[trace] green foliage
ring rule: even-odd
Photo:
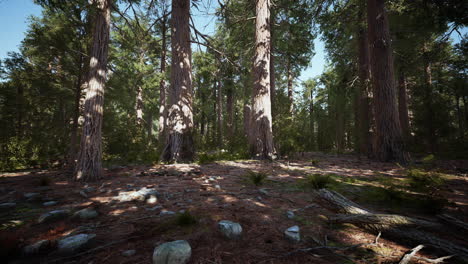
[[[406,180],[409,186],[410,190],[418,192],[428,192],[431,194],[435,192],[440,189],[440,188],[445,182],[444,178],[438,173],[432,172],[425,172],[421,170],[415,169],[411,169],[407,171]]]
[[[248,181],[256,186],[260,186],[264,184],[266,179],[267,179],[267,175],[264,173],[260,172],[248,171],[245,176]]]
[[[198,153],[197,158],[197,162],[199,165],[213,163],[217,161],[233,161],[237,160],[246,159],[248,158],[248,155],[244,152],[233,152],[221,150],[222,151],[202,152]]]
[[[317,159],[313,159],[309,162],[311,162],[313,166],[318,166],[319,164],[319,160]]]
[[[178,226],[188,226],[195,225],[198,221],[197,217],[193,215],[188,211],[184,211],[186,212],[176,214],[176,218],[175,221]]]
[[[307,175],[306,177],[301,183],[304,188],[311,189],[316,189],[314,190],[326,188],[332,185],[337,183],[335,179],[330,175],[314,174],[310,174],[312,175]]]

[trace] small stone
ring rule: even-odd
[[[123,251],[122,254],[123,256],[128,257],[132,256],[136,254],[136,250],[125,250],[127,251]]]
[[[219,185],[215,185],[215,189],[221,190],[221,186]]]
[[[290,240],[294,242],[299,242],[300,240],[300,234],[299,227],[296,225],[287,229],[284,233],[286,237]]]
[[[25,193],[24,195],[25,199],[26,197],[28,201],[38,200],[40,198],[40,194],[38,193]]]
[[[98,216],[98,212],[91,208],[86,208],[81,210],[80,210],[74,213],[73,216],[74,217],[82,219],[90,219],[94,218]]]
[[[171,211],[161,211],[159,215],[160,216],[168,216],[175,215],[175,212]]]
[[[59,203],[56,201],[47,201],[49,202],[45,202],[44,201],[43,206],[53,206]]]
[[[73,236],[64,238],[58,241],[58,252],[61,253],[71,253],[78,250],[82,248],[96,236],[95,234],[80,234]]]
[[[3,203],[1,204],[0,205],[0,210],[7,210],[15,207],[16,205],[16,203]]]
[[[288,218],[289,219],[293,219],[295,217],[295,213],[293,211],[289,210],[286,212],[287,219]]]
[[[155,211],[163,208],[164,207],[157,205],[159,206],[155,206],[151,208],[146,208],[146,210],[151,211]]]
[[[153,264],[186,264],[189,260],[191,256],[191,248],[188,242],[184,240],[178,240],[176,241],[164,243],[159,246],[155,248],[153,255]]]
[[[262,188],[258,190],[260,191],[259,192],[264,195],[268,195],[268,191],[266,189]]]
[[[181,215],[182,214],[186,212],[186,210],[182,209],[178,211]]]
[[[223,220],[218,223],[218,226],[220,230],[223,234],[226,237],[230,239],[237,239],[241,236],[242,230],[241,224],[226,220]]]
[[[41,240],[35,243],[24,247],[23,250],[23,254],[28,255],[36,254],[50,247],[50,241],[48,240]]]
[[[87,187],[82,190],[87,193],[94,192],[96,189],[93,187]]]
[[[150,196],[146,201],[147,204],[154,204],[158,202],[156,201],[158,201],[156,196],[154,195],[150,195]]]
[[[79,192],[80,195],[85,198],[88,198],[88,196],[85,191],[84,192],[83,190]]]
[[[39,223],[43,223],[47,222],[54,221],[68,217],[70,213],[68,210],[55,210],[44,214],[39,217],[38,222]]]

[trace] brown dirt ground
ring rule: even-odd
[[[181,239],[188,240],[192,248],[192,263],[354,263],[394,263],[409,249],[416,246],[382,237],[378,246],[367,246],[346,251],[315,250],[307,253],[296,250],[318,246],[325,241],[332,246],[342,246],[373,242],[375,235],[351,225],[338,227],[327,224],[326,217],[333,214],[315,203],[313,192],[295,189],[298,181],[311,173],[331,173],[363,180],[382,176],[401,179],[405,170],[396,164],[374,162],[349,155],[327,155],[319,153],[307,153],[289,161],[268,162],[252,161],[227,161],[204,165],[188,164],[125,167],[106,171],[104,180],[87,185],[96,189],[86,198],[77,193],[84,188],[84,184],[68,181],[67,172],[45,170],[0,174],[0,203],[11,201],[17,202],[16,210],[0,213],[0,223],[4,224],[12,220],[24,220],[24,225],[0,230],[0,245],[3,259],[10,259],[10,263],[151,263],[152,250],[161,243]],[[90,249],[105,246],[101,249],[72,258],[64,258],[53,253],[27,258],[18,256],[18,248],[42,239],[56,239],[73,233],[93,233],[97,235]],[[444,196],[454,204],[446,210],[464,221],[468,220],[467,180],[466,175],[458,174],[445,162],[444,170],[453,173]],[[99,218],[83,221],[68,219],[48,224],[36,224],[37,217],[43,213],[57,209],[68,208],[75,210],[93,206],[99,213]],[[142,202],[113,202],[112,198],[121,191],[131,188],[138,190],[143,187],[154,187],[161,193],[166,193],[167,199],[158,199],[157,204],[149,205]],[[165,210],[178,211],[182,209],[187,210],[197,219],[197,223],[189,226],[177,226],[173,217],[158,217],[160,210],[152,211],[146,210],[159,204]],[[223,238],[217,229],[217,222],[224,219],[238,222],[243,226],[242,239],[233,241]],[[58,201],[57,206],[43,207],[41,202],[33,203],[24,201],[23,194],[29,192],[40,192],[42,197]],[[260,171],[268,174],[268,181],[261,187],[254,186],[244,176],[248,170]],[[302,242],[294,244],[286,240],[283,233],[285,229],[296,224],[301,227]],[[131,257],[122,257],[121,252],[129,249],[136,249],[137,253]],[[41,187],[39,182],[42,176],[52,180],[49,187]],[[286,210],[298,210],[296,219],[287,219]],[[387,212],[389,208],[379,208],[371,204],[362,204],[380,212]],[[350,187],[347,196],[353,199],[359,195]],[[437,257],[442,255],[430,255],[434,252],[426,251],[419,256]],[[319,165],[312,166],[310,159],[319,159]],[[260,193],[259,188],[268,190],[268,195]],[[209,181],[208,177],[215,177],[216,181]],[[104,245],[117,241],[114,245]]]

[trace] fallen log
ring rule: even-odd
[[[416,227],[421,227],[440,226],[435,223],[428,221],[397,215],[376,214],[353,202],[336,192],[325,189],[321,189],[317,191],[317,196],[324,206],[333,211],[346,214],[330,218],[331,222],[351,223],[371,231],[382,230],[385,234],[405,239],[420,244],[424,244],[440,250],[452,255],[456,255],[464,259],[468,259],[468,249],[441,238],[429,233],[416,229]]]
[[[405,216],[390,214],[377,214],[367,213],[365,214],[342,214],[329,218],[329,222],[340,223],[347,223],[363,225],[368,225],[369,228],[373,228],[377,231],[381,230],[385,230],[390,228],[401,227],[412,227],[437,228],[442,228],[438,223],[431,222],[424,220],[417,219]]]
[[[459,229],[461,229],[465,232],[468,231],[468,224],[452,216],[446,214],[442,214],[437,216],[440,220],[446,223],[450,224]]]

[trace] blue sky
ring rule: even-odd
[[[41,8],[34,4],[32,0],[0,0],[0,59],[4,59],[9,51],[18,51],[18,47],[23,39],[28,26],[28,18],[32,15],[40,16],[41,12]],[[202,32],[209,35],[214,32],[215,20],[213,13],[216,6],[207,6],[206,3],[210,3],[215,4],[215,1],[203,1],[198,10],[193,7],[192,13],[196,27]],[[325,64],[325,56],[324,45],[321,40],[317,39],[314,41],[316,54],[312,59],[309,67],[303,71],[299,79],[301,81],[320,75],[323,71]],[[461,41],[458,34],[454,32],[451,37],[457,42]],[[467,27],[460,31],[464,34],[468,32]]]
[[[0,0],[0,59],[4,59],[9,51],[17,51],[20,44],[28,27],[28,18],[32,15],[39,16],[41,13],[41,8],[34,4],[32,0]],[[201,5],[199,11],[192,9],[194,21],[198,29],[205,34],[210,34],[214,33],[215,18],[214,18],[213,14],[215,6],[205,6]],[[315,40],[316,54],[312,60],[311,67],[305,70],[299,79],[302,80],[319,75],[322,73],[324,65],[324,53],[323,44],[320,40]]]

